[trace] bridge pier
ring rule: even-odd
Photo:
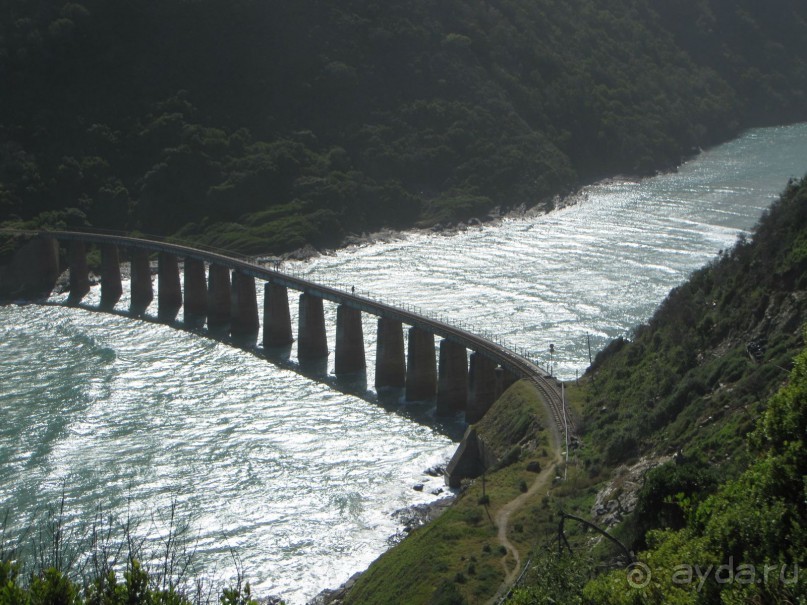
[[[256,342],[260,326],[258,312],[255,282],[254,277],[246,275],[236,270],[232,275],[231,306],[231,333],[234,338],[241,340],[252,345]]]
[[[21,281],[25,284],[26,298],[30,294],[30,298],[39,299],[48,299],[61,273],[59,263],[59,245],[58,241],[49,237],[36,237],[26,247],[26,255],[30,254],[32,264],[22,263],[21,267],[24,274],[28,274],[32,266],[37,269],[29,275],[25,275]]]
[[[327,357],[328,353],[323,304],[323,299],[307,293],[301,293],[299,300],[298,354],[298,361],[305,362],[320,360]]]
[[[131,250],[131,262],[130,267],[131,287],[130,314],[137,316],[143,315],[153,299],[153,289],[149,256],[149,251],[140,248]]]
[[[257,266],[247,267],[239,260],[176,245],[95,234],[64,232],[42,232],[20,248],[10,264],[0,267],[0,295],[6,300],[40,298],[49,294],[59,274],[59,249],[56,238],[69,243],[70,292],[67,303],[77,305],[90,289],[86,258],[88,241],[101,250],[101,310],[114,310],[122,294],[118,243],[131,249],[131,314],[144,314],[154,296],[148,250],[159,251],[158,314],[160,321],[173,322],[184,301],[177,256],[189,254],[196,258],[185,258],[184,306],[186,327],[202,327],[206,318],[210,337],[226,338],[231,332],[234,340],[250,337],[254,346],[260,328],[254,275],[266,280],[263,343],[269,354],[288,359],[293,341],[287,287],[271,283],[276,279],[305,290],[299,300],[299,331],[297,355],[305,375],[316,375],[328,371],[328,348],[323,299],[341,303],[336,314],[335,370],[341,384],[363,393],[366,388],[366,375],[360,377],[364,384],[357,388],[354,376],[366,370],[363,336],[362,313],[379,314],[375,386],[380,395],[384,388],[404,389],[407,401],[436,400],[437,414],[451,414],[464,408],[467,423],[477,423],[506,389],[524,375],[537,382],[554,409],[559,405],[559,398],[538,367],[511,351],[505,351],[462,331],[445,328],[446,338],[440,342],[439,367],[435,359],[435,334],[429,331],[430,323],[409,312],[364,299],[360,310],[347,306],[345,296],[325,287]],[[410,323],[408,347],[405,351],[402,320]],[[468,366],[468,349],[479,348],[471,356]],[[209,259],[209,274],[205,274],[206,262],[198,259]],[[380,317],[387,314],[400,319]]]
[[[437,415],[449,415],[458,411],[465,409],[468,398],[468,369],[467,352],[466,347],[444,338],[440,343],[439,353],[438,384],[436,407]]]
[[[78,305],[90,290],[89,275],[86,254],[86,246],[84,242],[76,240],[72,240],[69,246],[70,261],[69,268],[69,289],[70,293],[66,304],[73,306]]]
[[[366,366],[361,311],[341,304],[337,309],[336,341],[335,346],[335,375],[360,373],[366,371]]]
[[[264,287],[264,310],[263,333],[263,348],[277,348],[289,346],[293,341],[287,287],[267,282]]]
[[[376,391],[387,388],[404,388],[406,384],[406,371],[405,352],[402,323],[396,320],[380,317],[378,321],[377,336],[377,346],[375,372],[375,385]]]
[[[158,258],[158,319],[163,322],[170,323],[174,321],[182,305],[182,295],[179,271],[178,260],[176,256],[160,251]]]
[[[100,308],[103,310],[112,310],[120,299],[122,294],[122,290],[119,254],[117,246],[110,244],[101,244],[101,295]]]
[[[434,334],[416,327],[409,328],[406,383],[406,400],[415,401],[431,399],[435,395],[437,384],[436,361],[434,341]]]
[[[40,236],[29,239],[17,249],[9,263],[0,267],[0,300],[15,300],[19,299],[34,300],[48,299],[60,275],[59,258],[59,245],[57,240],[44,236]]]
[[[193,328],[200,328],[204,326],[207,315],[207,285],[205,275],[205,266],[203,261],[191,258],[185,258],[184,265],[184,325]]]
[[[469,398],[466,413],[466,422],[471,424],[479,421],[493,404],[496,397],[496,363],[474,351],[470,357],[469,385]]]
[[[225,336],[229,330],[231,314],[231,297],[230,272],[227,267],[210,263],[208,270],[207,307],[207,321],[208,329],[215,332],[222,332],[217,336]]]

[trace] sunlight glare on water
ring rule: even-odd
[[[543,367],[549,366],[549,344],[555,344],[554,370],[561,378],[572,379],[588,367],[588,333],[594,353],[647,319],[673,286],[683,283],[689,274],[732,246],[739,233],[748,231],[784,188],[789,178],[801,178],[807,170],[807,124],[754,130],[734,141],[702,153],[675,172],[639,181],[615,179],[586,187],[560,209],[542,216],[518,217],[449,234],[428,232],[405,234],[390,242],[359,245],[293,267],[315,281],[324,278],[348,288],[352,284],[382,300],[402,301],[420,308],[428,315],[443,315],[451,322],[467,323],[530,352]]]
[[[197,572],[227,578],[235,574],[230,549],[235,549],[256,596],[280,595],[290,603],[303,603],[324,588],[337,586],[384,551],[397,523],[390,516],[397,509],[436,498],[430,492],[443,482],[423,474],[428,467],[445,462],[456,446],[441,428],[412,422],[407,406],[383,407],[310,380],[239,349],[150,322],[56,306],[0,307],[0,505],[11,512],[12,529],[22,527],[65,492],[69,522],[92,519],[99,508],[123,518],[128,512],[163,530],[172,501],[197,537]],[[519,217],[454,233],[410,233],[284,266],[318,280],[421,308],[424,313],[474,327],[533,353],[541,365],[549,364],[549,344],[555,344],[555,373],[569,380],[588,365],[587,333],[595,352],[649,317],[666,293],[750,228],[791,178],[807,172],[807,124],[751,131],[684,164],[678,172],[640,181],[616,179],[585,188],[566,207],[546,215]],[[364,316],[369,385],[373,385],[375,319]],[[331,372],[335,331],[335,308],[326,303]],[[291,296],[292,320],[296,322],[296,298]],[[411,489],[416,482],[427,485],[422,493]],[[97,287],[88,302],[98,301]],[[127,308],[126,296],[116,308]],[[147,312],[156,317],[156,303]]]

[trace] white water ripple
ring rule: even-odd
[[[408,419],[420,406],[381,406],[330,389],[243,351],[156,324],[66,307],[0,307],[0,506],[10,510],[15,527],[23,525],[44,506],[55,504],[64,485],[70,523],[91,519],[99,507],[124,517],[129,510],[162,528],[172,500],[195,531],[198,572],[226,578],[235,574],[229,549],[236,549],[256,595],[278,594],[291,603],[303,603],[324,588],[337,586],[383,551],[396,527],[390,513],[402,507],[435,498],[429,492],[442,483],[423,474],[426,468],[445,461],[456,445],[439,431]],[[595,352],[648,317],[670,289],[735,241],[737,234],[750,228],[791,177],[801,177],[807,170],[807,124],[751,131],[737,140],[700,155],[677,172],[638,182],[618,179],[585,188],[575,203],[543,217],[512,218],[455,234],[410,233],[391,243],[366,244],[287,266],[316,280],[416,306],[426,313],[470,326],[534,353],[540,364],[549,364],[549,344],[555,344],[555,373],[569,379],[588,365],[587,333]],[[376,327],[374,317],[364,317],[369,385],[373,385]],[[335,333],[335,308],[326,302],[331,373]],[[291,314],[296,326],[297,303],[291,296]],[[94,287],[87,302],[98,303],[98,289]],[[422,493],[411,489],[416,482],[427,485]],[[129,306],[127,292],[117,308]],[[147,312],[156,317],[156,303]]]

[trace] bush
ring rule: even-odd
[[[465,521],[470,525],[476,525],[481,522],[483,517],[482,512],[476,509],[466,511],[465,515]]]
[[[65,532],[62,501],[61,506],[47,510],[45,518],[37,520],[34,526],[23,532],[22,536],[33,536],[30,544],[19,538],[10,538],[4,534],[5,521],[0,524],[0,601],[0,605],[202,605],[214,601],[223,605],[258,605],[251,595],[249,584],[242,586],[240,573],[234,587],[225,588],[216,596],[212,579],[189,577],[189,572],[193,567],[193,555],[188,543],[193,540],[187,524],[177,519],[176,505],[172,504],[169,511],[171,526],[158,552],[145,549],[146,539],[134,535],[130,528],[138,526],[136,520],[121,521],[99,516],[88,526]],[[91,546],[91,553],[82,552],[83,546]]]
[[[528,472],[539,473],[542,469],[540,462],[536,460],[532,460],[534,461],[531,461],[527,464],[526,469]]]
[[[455,586],[455,584],[446,580],[439,586],[430,600],[429,605],[465,605],[467,602]]]
[[[610,465],[614,465],[634,457],[638,452],[639,441],[632,435],[628,433],[623,428],[620,432],[613,436],[606,447],[605,454],[606,463]]]

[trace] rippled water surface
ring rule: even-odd
[[[423,475],[426,468],[445,461],[456,445],[448,435],[462,427],[415,423],[409,417],[423,417],[423,406],[381,405],[329,388],[242,350],[153,323],[57,306],[0,307],[0,506],[12,511],[11,529],[22,526],[65,492],[67,518],[72,525],[92,518],[99,507],[120,517],[139,517],[146,528],[165,528],[171,502],[177,502],[179,515],[191,524],[200,571],[226,579],[235,572],[230,548],[236,551],[257,595],[280,594],[291,603],[302,603],[323,588],[336,586],[380,554],[397,526],[390,513],[402,507],[430,500],[441,481]],[[647,318],[670,289],[735,241],[738,233],[751,227],[789,179],[807,172],[807,124],[751,131],[735,141],[706,152],[673,173],[638,182],[619,179],[585,188],[571,205],[547,215],[515,218],[453,234],[410,233],[388,242],[357,246],[303,263],[287,263],[285,268],[389,301],[399,301],[488,333],[530,352],[542,365],[549,365],[549,343],[555,344],[554,372],[569,379],[588,365],[587,334],[594,352]],[[373,383],[375,321],[365,317],[369,385]],[[331,352],[334,344],[335,309],[326,304]],[[411,486],[426,482],[423,493]]]

